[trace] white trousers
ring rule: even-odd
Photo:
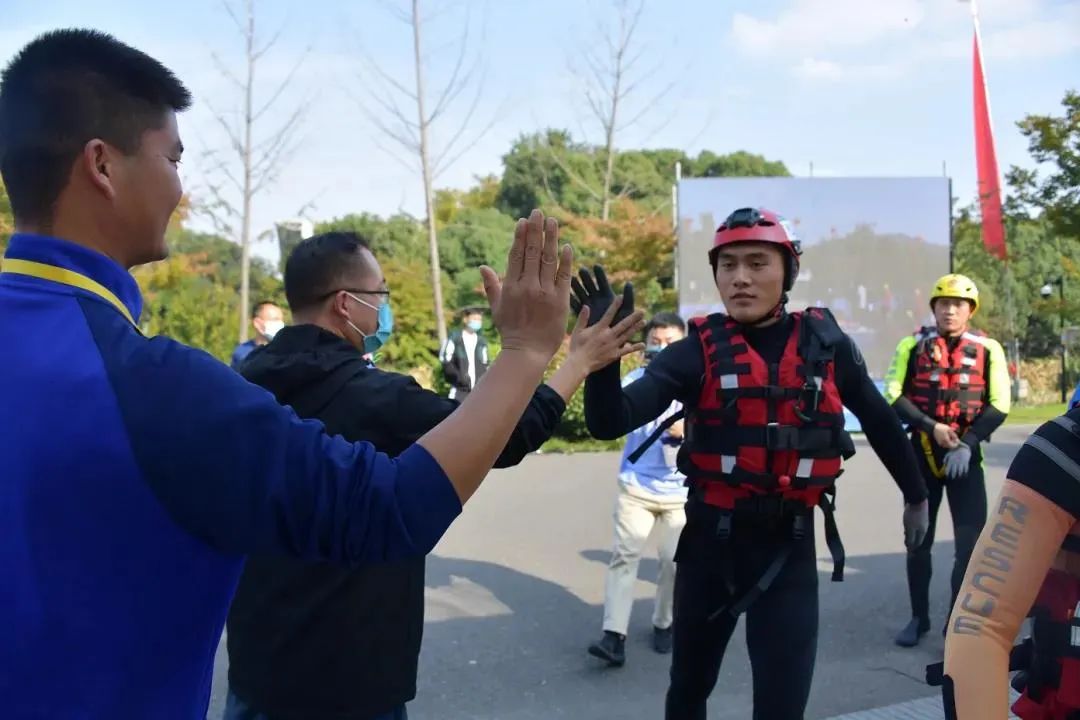
[[[614,515],[615,525],[614,547],[606,576],[603,630],[626,635],[634,597],[634,591],[642,549],[654,528],[658,531],[659,572],[653,617],[653,627],[665,629],[671,626],[673,619],[673,602],[675,571],[674,557],[679,538],[685,523],[685,497],[666,497],[620,484]]]

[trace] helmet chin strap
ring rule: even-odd
[[[784,291],[779,301],[771,310],[761,317],[751,322],[744,322],[740,324],[750,327],[756,327],[771,321],[781,319],[786,315],[786,305],[788,301],[788,295]]]

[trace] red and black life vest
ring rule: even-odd
[[[1028,649],[1024,670],[1014,681],[1014,688],[1023,693],[1011,709],[1022,720],[1075,720],[1080,718],[1080,579],[1071,574],[1053,569],[1048,572],[1030,613],[1032,620],[1032,635],[1017,649]],[[1080,537],[1068,535],[1063,548],[1074,553],[1080,550]]]
[[[923,413],[955,429],[964,429],[972,423],[982,410],[987,384],[987,347],[982,333],[966,330],[950,353],[947,339],[939,335],[934,327],[925,327],[917,333],[918,340],[914,353],[914,372],[910,379],[906,395]]]
[[[768,364],[745,340],[737,323],[720,313],[692,320],[704,352],[706,369],[699,402],[687,412],[687,440],[681,468],[707,504],[731,511],[743,500],[770,494],[812,508],[820,504],[823,494],[831,489],[842,470],[842,460],[854,454],[854,445],[845,430],[843,408],[836,382],[833,350],[842,333],[826,309],[814,308],[802,313],[792,313],[795,325],[778,364]]]
[[[735,515],[754,515],[789,524],[792,542],[785,543],[759,581],[740,598],[714,611],[710,620],[725,612],[737,617],[768,589],[788,559],[795,544],[809,532],[809,517],[815,507],[821,507],[825,517],[825,538],[834,562],[832,581],[843,579],[844,551],[833,513],[834,482],[842,471],[842,461],[854,454],[854,444],[844,429],[843,407],[835,380],[834,348],[844,335],[827,309],[815,308],[793,314],[794,326],[778,364],[767,363],[747,342],[738,323],[719,313],[691,321],[703,348],[706,369],[697,406],[686,410],[687,428],[679,465],[693,491],[692,497],[718,509],[717,537],[723,541],[731,535]]]

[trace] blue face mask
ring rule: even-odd
[[[388,299],[377,307],[347,292],[348,297],[377,311],[377,328],[374,334],[370,335],[366,334],[350,321],[346,320],[349,326],[363,338],[363,353],[368,354],[374,354],[386,343],[392,334],[393,326],[393,315]]]
[[[479,332],[482,327],[482,320],[471,320],[466,323],[467,327],[474,332]]]

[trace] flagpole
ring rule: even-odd
[[[1007,254],[1004,260],[1004,274],[1006,301],[1006,310],[1009,332],[1012,337],[1011,349],[1016,369],[1016,386],[1018,390],[1021,375],[1020,368],[1019,339],[1016,332],[1015,317],[1015,309],[1013,301],[1011,266]],[[987,122],[990,132],[991,138],[995,137],[994,132],[992,108],[989,97],[986,67],[983,56],[983,48],[977,0],[967,0],[970,6],[975,38],[975,50],[977,54],[977,61],[982,71],[982,92],[987,112]],[[999,165],[997,169],[998,179],[997,191],[999,198],[1003,198],[1005,185]],[[1008,229],[1016,230],[1012,221],[1005,223]]]
[[[983,95],[986,103],[988,124],[992,137],[996,137],[994,133],[993,116],[991,103],[989,97],[986,76],[986,66],[983,55],[981,30],[977,4],[977,0],[967,0],[970,5],[979,64],[982,69],[983,85]],[[1002,195],[1005,186],[999,165],[998,168],[998,194]]]

